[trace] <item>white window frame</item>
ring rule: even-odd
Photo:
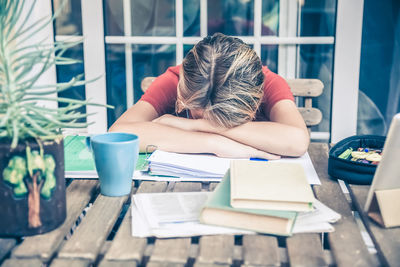
[[[30,25],[45,17],[49,20],[52,18],[51,0],[45,0],[41,1],[37,1],[35,5],[28,21],[27,22],[26,27],[30,27]],[[54,84],[57,82],[56,75],[56,66],[51,66],[47,71],[42,74],[36,82],[35,85],[39,86],[44,85]],[[54,36],[52,24],[48,23],[44,28],[29,39],[26,43],[31,42],[34,44],[46,39],[49,36]],[[50,108],[57,108],[57,102],[53,101],[44,101],[42,100],[37,102],[39,105]],[[28,0],[25,4],[21,16],[22,18],[27,16],[30,8],[34,2],[33,0]],[[42,66],[43,65],[37,65],[33,67],[31,74],[38,73]],[[46,40],[46,44],[51,45],[55,44],[53,38],[49,38]],[[57,95],[55,92],[51,97],[56,97]]]
[[[337,9],[336,36],[334,64],[334,76],[332,92],[331,132],[331,142],[335,143],[349,136],[357,134],[357,117],[359,82],[360,59],[361,53],[362,30],[363,16],[363,8],[364,0],[338,0]]]
[[[247,43],[252,44],[256,53],[260,55],[262,45],[279,45],[278,56],[278,73],[286,78],[293,78],[297,77],[299,54],[298,44],[328,44],[335,45],[331,122],[331,132],[312,132],[311,138],[330,140],[335,142],[354,133],[357,125],[357,105],[353,105],[358,102],[358,87],[363,8],[363,0],[337,0],[337,23],[335,36],[297,37],[297,33],[300,26],[300,11],[299,1],[293,0],[280,0],[280,22],[279,36],[261,36],[262,0],[254,0],[254,36],[237,36]],[[124,36],[104,36],[103,27],[99,26],[104,24],[102,16],[103,12],[103,0],[82,0],[82,18],[84,41],[85,74],[87,78],[105,73],[104,44],[125,44],[126,84],[127,107],[132,106],[134,97],[133,82],[134,75],[132,67],[132,44],[171,44],[176,45],[176,64],[182,63],[183,57],[183,45],[196,43],[207,35],[207,0],[200,0],[200,37],[183,37],[183,0],[175,0],[176,13],[176,37],[166,37],[131,36],[131,29],[130,0],[123,0],[124,12]],[[106,104],[106,86],[105,75],[95,84],[86,86],[86,98],[92,97],[95,102]],[[87,131],[92,132],[106,131],[107,116],[105,108],[96,108],[97,113],[96,117],[89,117],[89,122],[95,122]],[[66,39],[66,36],[56,36],[56,40]],[[344,108],[341,103],[353,103]]]

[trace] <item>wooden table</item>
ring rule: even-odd
[[[0,261],[3,266],[40,266],[44,265],[55,266],[173,266],[278,266],[282,265],[301,266],[380,266],[388,263],[394,266],[400,264],[399,253],[400,249],[399,245],[400,229],[389,231],[383,230],[373,225],[368,228],[379,246],[379,257],[372,256],[367,250],[352,212],[351,205],[337,183],[329,178],[327,170],[328,144],[314,143],[310,145],[309,152],[317,172],[322,182],[322,186],[314,186],[313,190],[317,198],[341,214],[342,218],[335,226],[336,232],[325,234],[296,234],[288,238],[263,235],[251,235],[237,236],[225,235],[170,239],[138,238],[131,237],[130,224],[130,197],[111,198],[100,195],[98,182],[94,180],[74,180],[67,186],[67,218],[63,225],[49,233],[22,239],[6,238],[0,239]],[[196,191],[206,191],[215,189],[216,183],[170,182],[142,182],[139,186],[133,188],[133,192]],[[92,206],[71,235],[70,230],[82,212],[92,202]],[[365,193],[366,187],[353,187],[351,192],[357,196],[357,202]],[[385,242],[389,238],[391,242]]]

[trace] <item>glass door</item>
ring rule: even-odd
[[[370,0],[365,0],[364,6],[363,33],[362,39],[360,69],[360,87],[358,99],[357,134],[365,134],[386,135],[392,118],[395,114],[400,112],[400,78],[399,74],[400,66],[400,2],[396,0],[384,1],[378,2]]]
[[[344,21],[343,29],[354,23],[343,19],[349,16],[342,10],[352,10],[346,5],[352,5],[359,8],[363,1],[327,0],[249,0],[243,1],[223,0],[219,1],[201,0],[95,0],[88,1],[68,0],[66,8],[55,24],[56,40],[67,40],[84,36],[83,45],[72,51],[79,58],[83,58],[84,64],[75,67],[77,72],[80,67],[89,79],[102,74],[104,78],[77,93],[77,98],[90,98],[102,103],[107,103],[115,106],[115,110],[100,109],[100,114],[90,120],[95,123],[90,131],[106,130],[124,111],[141,98],[140,82],[144,77],[161,75],[168,67],[181,63],[185,55],[193,45],[205,36],[218,32],[236,36],[249,43],[260,56],[263,63],[285,78],[318,78],[324,83],[324,93],[313,104],[323,112],[323,122],[312,129],[312,140],[329,141],[336,132],[344,130],[332,121],[336,113],[340,114],[339,105],[343,95],[333,97],[336,85],[341,83],[336,78],[336,67],[347,72],[353,72],[337,59],[337,55],[346,55],[343,51],[352,40],[343,39],[337,40],[339,21]],[[71,72],[57,68],[58,79],[66,78]],[[63,1],[53,0],[54,9]],[[358,92],[358,87],[352,86],[352,91]],[[351,120],[350,124],[355,125]]]

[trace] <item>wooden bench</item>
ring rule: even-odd
[[[288,79],[287,82],[289,85],[293,94],[297,100],[296,102],[299,110],[310,132],[310,128],[317,125],[321,122],[322,118],[322,114],[320,110],[316,108],[312,107],[312,100],[322,94],[324,86],[320,80],[316,79]],[[141,88],[144,93],[147,89],[155,79],[157,77],[145,77],[141,83]]]

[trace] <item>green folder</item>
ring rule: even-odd
[[[65,171],[94,171],[95,169],[94,161],[92,153],[88,149],[86,145],[86,136],[74,135],[69,135],[64,138],[64,147],[65,167]],[[136,167],[136,170],[147,170],[146,153],[140,153]]]

